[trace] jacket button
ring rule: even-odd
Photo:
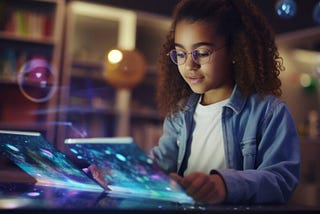
[[[180,141],[178,139],[177,142],[176,142],[179,147],[180,145]]]

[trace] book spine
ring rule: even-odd
[[[15,50],[10,48],[11,49],[8,49],[4,50],[3,55],[3,59],[2,78],[8,80],[14,80],[16,76],[17,71],[16,68],[16,62]]]
[[[50,63],[50,56],[49,56],[44,53],[40,53],[29,50],[11,48],[7,48],[0,51],[0,79],[10,81],[16,81],[17,76],[19,72],[29,72],[27,71],[22,71],[23,66],[29,61],[36,58],[43,59]]]
[[[18,9],[10,12],[5,22],[2,27],[5,32],[13,34],[19,36],[24,37],[28,37],[38,39],[49,38],[53,37],[53,22],[51,14],[44,14],[42,13]]]

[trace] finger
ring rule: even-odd
[[[202,193],[200,192],[199,194],[199,191],[203,189],[204,192],[205,188],[203,187],[207,186],[206,180],[205,177],[201,176],[196,177],[186,178],[184,182],[188,185],[188,189],[187,187],[186,192],[190,195],[194,197],[195,196],[197,196]]]
[[[206,203],[219,203],[225,200],[225,193],[224,184],[219,182],[222,180],[218,179],[220,177],[209,176],[208,179],[208,181],[206,181],[206,185],[205,185],[201,188],[199,190],[195,195],[194,198],[196,198],[195,200]]]
[[[206,203],[210,201],[214,200],[215,194],[215,185],[211,183],[206,183],[195,192],[194,195],[195,200]]]
[[[183,177],[180,176],[176,173],[171,173],[170,175],[170,179],[171,178],[179,183],[181,183],[183,181]]]

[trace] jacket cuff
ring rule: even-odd
[[[246,195],[245,197],[246,187],[246,183],[242,181],[241,176],[242,175],[234,175],[237,174],[237,171],[233,169],[225,169],[223,170],[212,170],[211,169],[210,174],[217,174],[221,176],[223,178],[225,185],[227,193],[224,203],[227,203],[232,204],[246,201]]]

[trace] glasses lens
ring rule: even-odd
[[[195,62],[201,65],[204,64],[208,63],[210,59],[211,54],[210,50],[202,48],[198,48],[200,49],[197,49],[192,52],[192,56]]]
[[[186,53],[182,52],[183,51],[171,50],[170,53],[170,57],[173,62],[178,65],[180,65],[184,63],[186,59],[186,55],[187,57]]]
[[[171,50],[169,54],[170,54],[170,57],[173,63],[174,62],[176,64],[178,64],[177,59],[177,54],[175,50]]]
[[[200,48],[193,50],[190,54],[191,54],[194,62],[200,65],[208,63],[212,54],[213,53],[209,50],[204,48]],[[171,59],[173,63],[178,64],[176,65],[181,65],[185,63],[187,59],[187,55],[190,53],[187,53],[183,51],[171,50],[169,53]]]

